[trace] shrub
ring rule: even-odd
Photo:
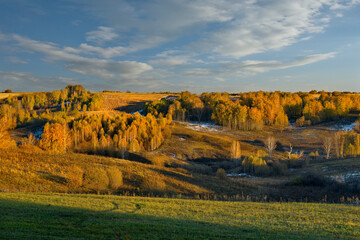
[[[312,122],[311,120],[305,120],[305,116],[303,116],[301,117],[297,119],[296,118],[295,126],[298,127],[302,127],[309,126],[313,123]]]
[[[312,151],[309,155],[311,158],[316,160],[319,156],[319,152],[317,151],[313,152]]]
[[[109,167],[111,168],[107,169],[107,172],[109,180],[109,186],[111,190],[115,191],[119,189],[123,184],[123,175],[121,171],[118,168],[114,167]]]
[[[273,174],[278,175],[284,175],[287,171],[288,169],[286,164],[278,163],[280,162],[275,162],[272,167],[272,170]]]
[[[145,177],[142,180],[141,188],[145,190],[154,191],[165,191],[166,189],[166,183],[165,183],[163,178],[157,174],[154,175]]]
[[[109,185],[109,179],[104,169],[100,168],[89,168],[85,170],[84,175],[83,181],[83,185],[90,190],[99,194],[103,191],[106,190]]]
[[[82,186],[83,180],[84,171],[82,169],[75,165],[73,165],[68,167],[67,174],[66,173],[67,184],[70,189],[76,189]]]
[[[227,176],[225,170],[222,168],[218,168],[216,172],[216,177],[221,180],[226,180],[227,178]]]
[[[6,93],[12,93],[12,90],[11,89],[7,89],[3,92]]]
[[[293,160],[295,160],[299,158],[299,154],[294,153],[290,155],[290,159]]]
[[[267,165],[266,161],[262,158],[257,156],[252,155],[242,161],[242,165],[245,171],[250,172],[264,172],[264,170],[268,168]]]
[[[183,168],[191,172],[196,173],[204,174],[208,175],[213,173],[213,171],[211,167],[203,164],[190,163],[192,164],[185,164],[181,166]]]
[[[315,173],[310,172],[312,173],[307,173],[300,176],[298,176],[291,181],[291,184],[294,185],[313,186],[323,187],[329,184],[331,182],[323,176]]]

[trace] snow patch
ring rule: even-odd
[[[221,127],[215,124],[216,123],[200,122],[201,123],[193,122],[185,122],[181,124],[183,124],[186,126],[184,127],[197,131],[210,131],[215,132],[219,131]]]
[[[144,116],[143,109],[141,109],[141,110],[129,113],[132,114],[134,114],[138,112],[140,115]]]
[[[226,175],[229,177],[233,177],[244,178],[257,178],[254,176],[250,175],[246,173],[241,173],[237,174],[235,173],[231,173]]]
[[[33,130],[33,134],[36,139],[41,139],[41,135],[43,134],[43,128],[37,128]]]
[[[354,173],[349,173],[341,175],[338,175],[330,176],[330,178],[340,183],[360,183],[360,172],[352,172]]]
[[[349,124],[341,124],[333,126],[330,130],[335,131],[345,131],[349,132],[353,130],[355,128],[356,124],[356,122]]]

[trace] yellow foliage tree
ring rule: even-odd
[[[47,123],[44,128],[44,133],[41,135],[40,146],[42,149],[56,152],[66,152],[69,147],[71,142],[71,138],[67,124],[53,123]]]

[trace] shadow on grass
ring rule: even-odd
[[[63,177],[53,174],[48,172],[38,171],[39,176],[47,180],[61,184],[65,184],[67,183],[67,179]]]
[[[139,212],[141,208],[138,204],[134,204],[133,209],[123,213],[112,212],[119,208],[116,204],[113,209],[105,211],[94,211],[78,208],[63,207],[10,200],[0,199],[0,239],[125,239],[125,235],[132,239],[331,239],[329,236],[323,237],[305,233],[267,230],[268,226],[262,226],[256,227],[244,225],[239,221],[239,226],[232,226],[224,224],[215,224],[199,221],[175,219],[142,215]],[[118,237],[120,233],[121,238]]]
[[[131,101],[125,106],[120,107],[116,108],[115,109],[115,110],[122,111],[129,113],[130,113],[141,110],[147,102],[152,102],[150,101]]]

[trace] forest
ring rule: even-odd
[[[336,120],[347,115],[351,112],[360,112],[360,95],[355,93],[349,93],[316,91],[295,93],[283,92],[253,92],[236,94],[220,93],[204,93],[199,96],[186,91],[180,93],[176,101],[170,101],[163,99],[149,103],[145,107],[145,111],[156,116],[160,113],[165,114],[170,113],[174,120],[185,121],[213,121],[217,124],[236,130],[258,130],[263,128],[263,126],[272,126],[285,127],[289,125],[289,121],[294,121],[296,126],[300,127],[318,124],[324,122]]]

